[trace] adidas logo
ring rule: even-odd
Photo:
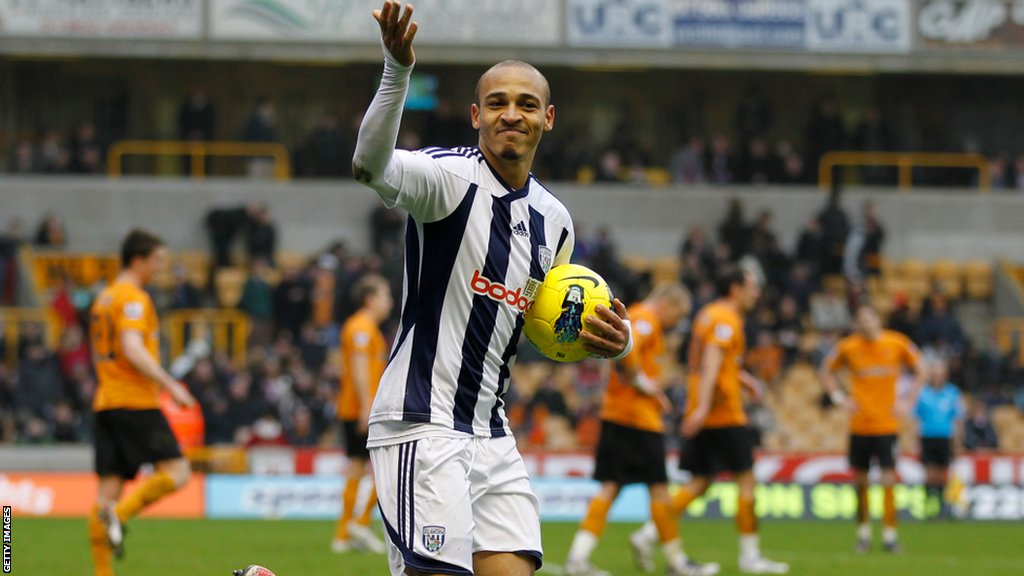
[[[528,238],[529,236],[529,232],[523,221],[521,221],[513,227],[512,230],[515,235]]]

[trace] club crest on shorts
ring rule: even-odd
[[[538,256],[541,267],[545,275],[549,272],[553,259],[552,250],[546,246],[538,246]]]
[[[423,543],[428,552],[434,553],[440,550],[444,544],[445,540],[445,526],[424,526],[423,531]]]

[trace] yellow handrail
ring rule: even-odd
[[[4,307],[0,310],[0,325],[5,342],[7,366],[13,367],[17,366],[21,330],[21,325],[25,323],[40,323],[44,325],[44,342],[49,350],[57,349],[60,337],[60,321],[52,310],[44,308],[28,308]]]
[[[203,338],[212,333],[213,351],[228,353],[236,363],[245,364],[247,344],[251,329],[251,322],[248,316],[241,311],[229,309],[186,309],[173,311],[163,320],[168,339],[171,359],[179,356],[188,344],[185,340],[185,327],[190,325],[192,330],[191,339]]]
[[[993,324],[997,333],[997,340],[1000,351],[1004,353],[1010,353],[1016,344],[1018,354],[1022,362],[1024,362],[1024,318],[1002,318],[994,321]]]
[[[897,166],[899,170],[898,184],[901,191],[908,192],[912,187],[912,168],[916,166],[927,167],[966,168],[976,168],[979,172],[979,189],[986,194],[991,188],[991,178],[988,161],[984,156],[974,153],[876,152],[837,151],[824,154],[819,163],[819,184],[822,189],[829,191],[832,187],[832,174],[834,166]]]
[[[274,177],[279,180],[288,180],[291,171],[288,151],[283,145],[275,143],[224,142],[179,141],[120,141],[111,145],[108,155],[108,176],[115,178],[122,175],[122,156],[131,154],[142,155],[191,155],[191,174],[193,178],[200,179],[205,177],[205,156],[269,156],[275,160]]]

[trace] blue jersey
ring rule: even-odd
[[[931,386],[924,386],[920,392],[915,412],[920,422],[921,430],[921,436],[925,438],[952,438],[954,421],[964,418],[966,410],[961,394],[957,387],[948,382],[943,388],[937,391]]]

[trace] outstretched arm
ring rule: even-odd
[[[411,73],[415,60],[412,44],[417,28],[417,23],[410,23],[413,8],[407,4],[400,18],[401,3],[389,1],[385,2],[381,10],[376,10],[372,13],[380,25],[385,61],[381,83],[360,127],[353,163],[353,174],[357,180],[376,189],[384,195],[380,187],[386,181],[385,172],[393,157]]]

